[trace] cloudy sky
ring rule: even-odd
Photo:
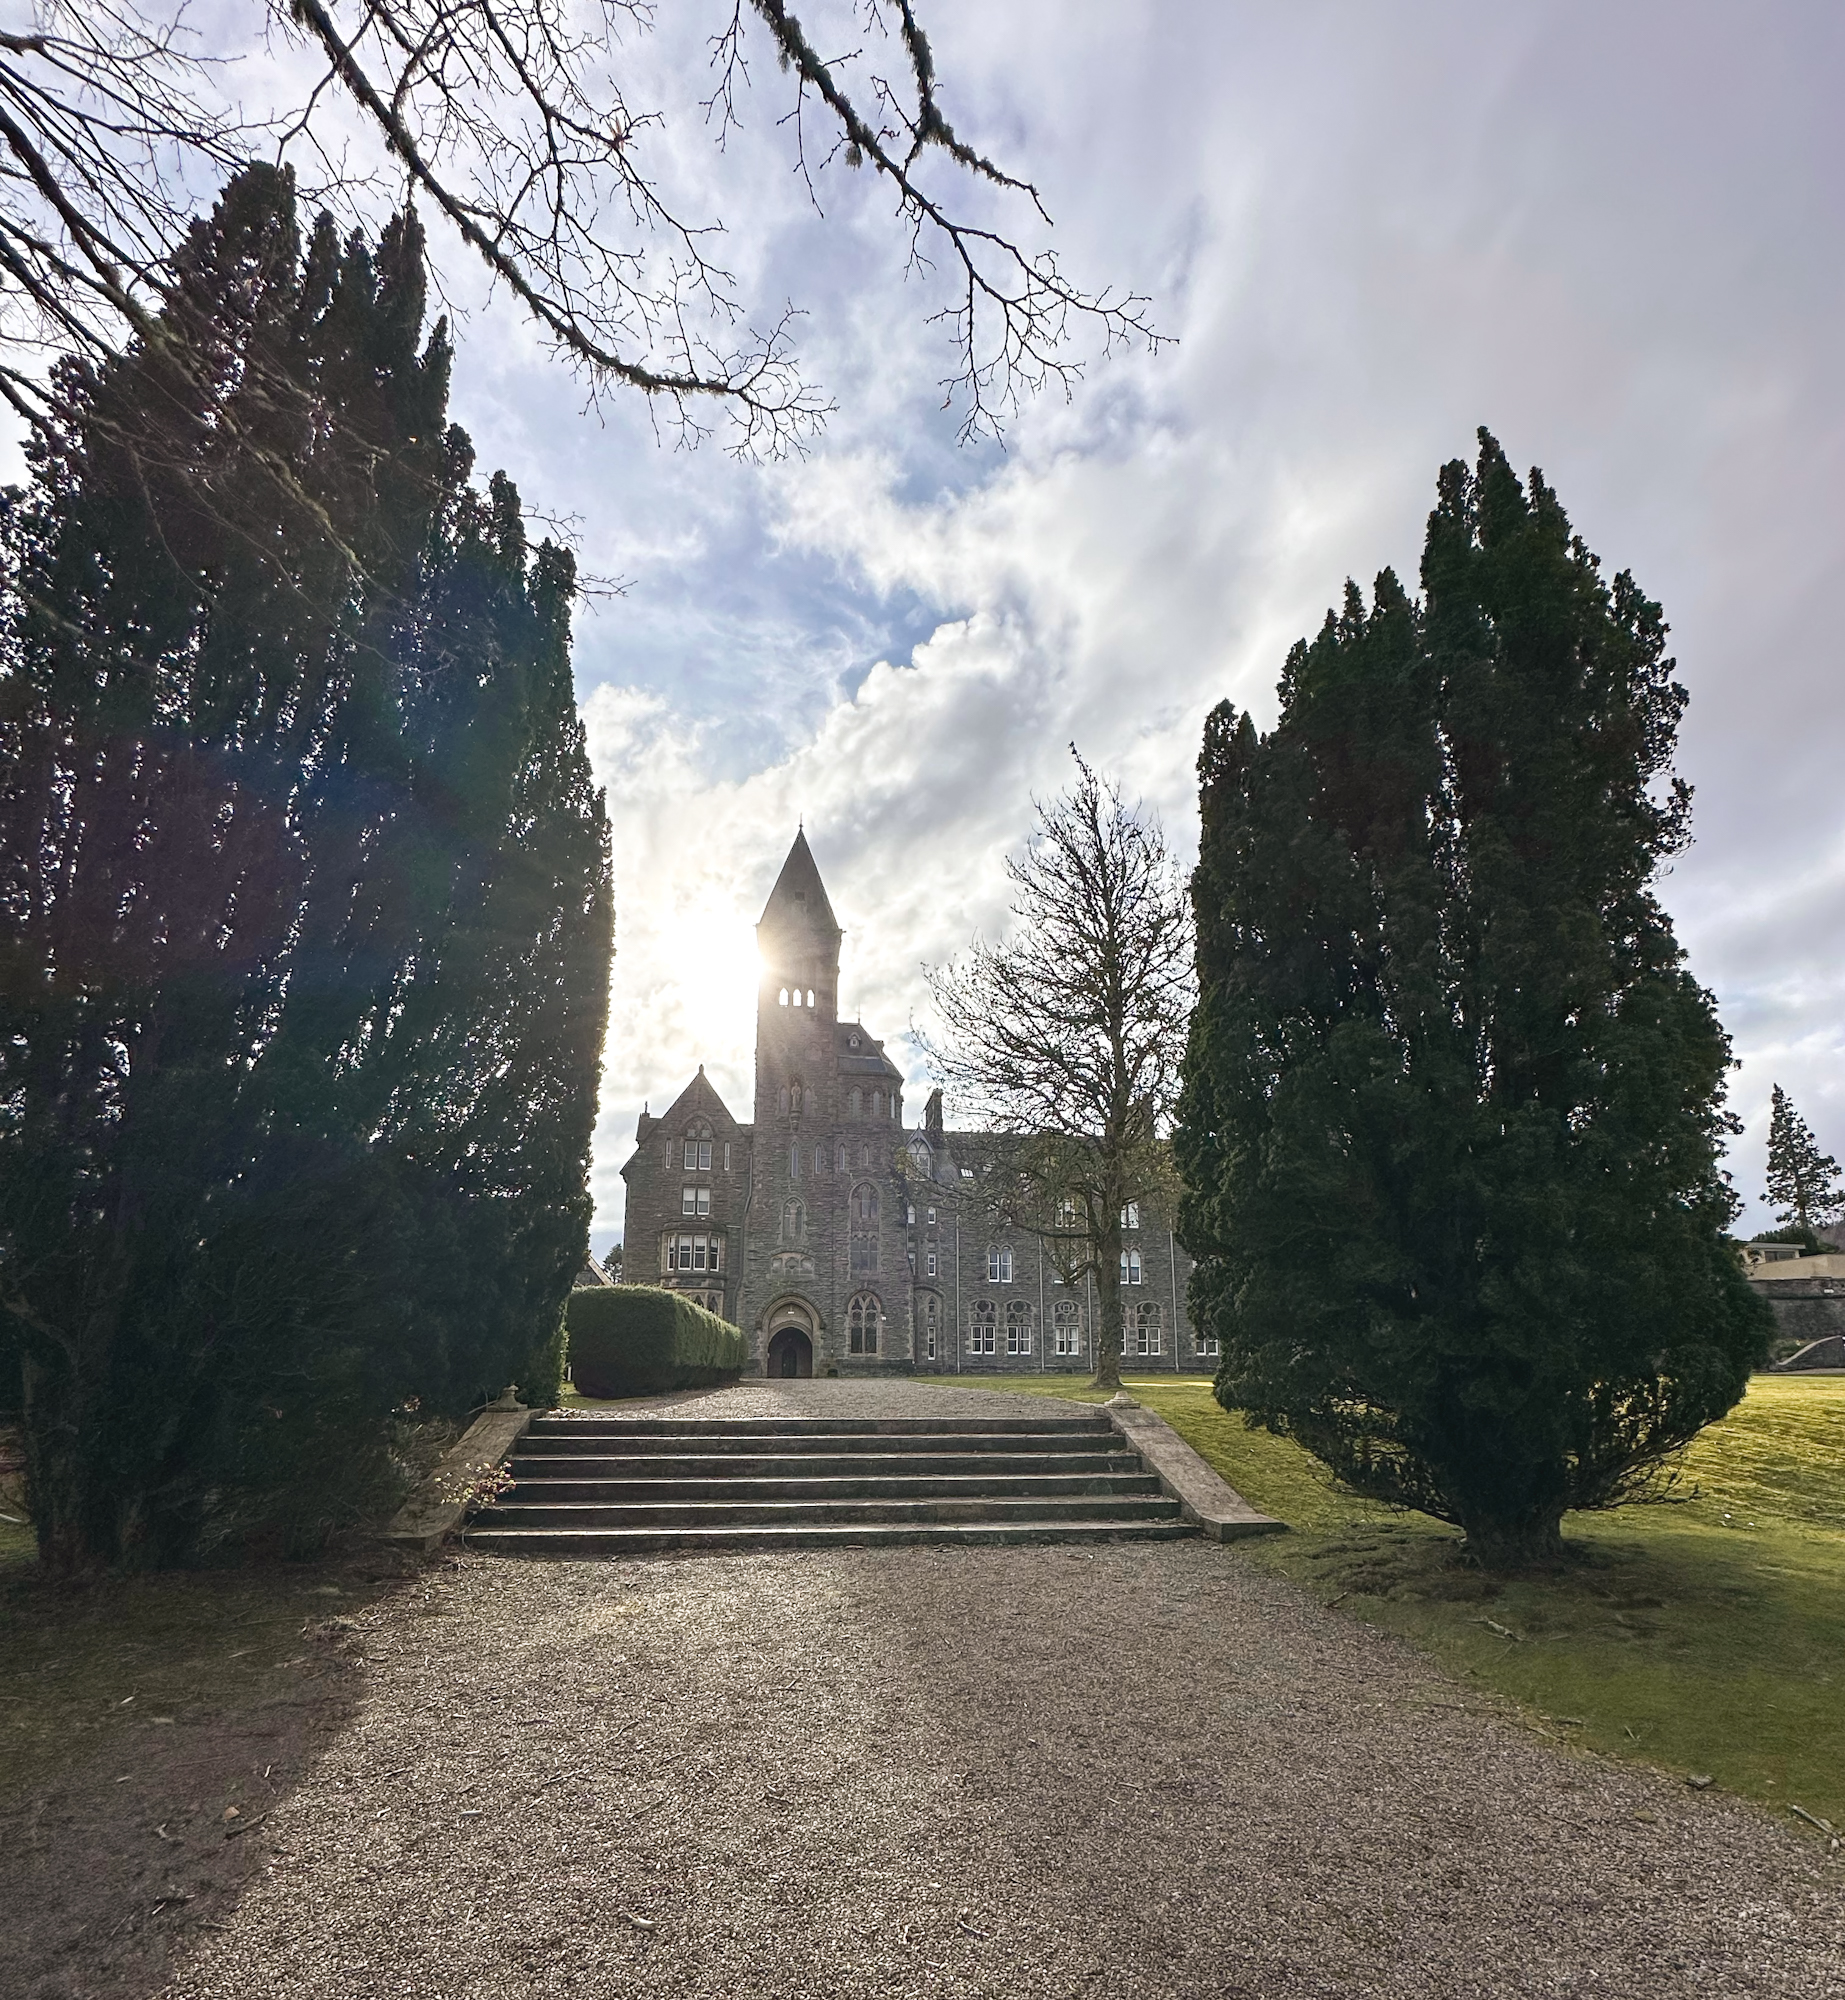
[[[510,312],[481,302],[463,324],[455,412],[535,507],[576,519],[584,564],[628,585],[580,619],[577,685],[614,826],[620,936],[596,1150],[597,1246],[621,1235],[621,1169],[643,1101],[660,1111],[702,1062],[737,1114],[749,1116],[755,919],[801,819],[846,929],[844,995],[920,1082],[904,1031],[924,1007],[920,968],[1006,923],[1002,858],[1028,831],[1031,799],[1066,782],[1070,740],[1161,812],[1182,855],[1195,848],[1193,772],[1202,715],[1224,695],[1269,722],[1282,656],[1352,576],[1415,571],[1437,467],[1490,425],[1518,466],[1541,465],[1591,546],[1664,602],[1691,702],[1679,764],[1697,790],[1697,842],[1665,886],[1682,935],[1737,1044],[1738,1185],[1759,1191],[1770,1083],[1782,1082],[1832,1149],[1845,1154],[1841,928],[1845,921],[1845,703],[1838,694],[1845,479],[1845,12],[1834,1],[1594,0],[1595,4],[1146,0],[923,0],[949,112],[972,142],[1039,184],[1072,274],[1150,294],[1170,350],[1096,360],[1072,398],[1041,398],[996,446],[961,448],[937,387],[952,358],[927,318],[945,295],[904,268],[904,241],[866,175],[825,176],[818,217],[788,167],[785,79],[761,63],[744,133],[720,157],[690,108],[719,0],[676,0],[624,55],[635,100],[679,107],[647,157],[689,209],[722,217],[741,288],[765,309],[797,303],[806,362],[840,409],[805,460],[759,466],[661,444],[638,403],[593,412]],[[852,44],[847,0],[811,0],[802,17],[828,54]]]
[[[620,936],[596,1156],[597,1244],[620,1236],[622,1166],[643,1101],[660,1111],[702,1061],[737,1114],[749,1116],[754,920],[802,819],[846,931],[844,997],[921,1079],[902,1035],[924,1006],[919,968],[1006,922],[1001,859],[1027,832],[1031,797],[1064,783],[1071,740],[1161,811],[1181,851],[1195,846],[1193,767],[1203,713],[1225,695],[1270,720],[1280,660],[1351,576],[1415,568],[1437,468],[1489,424],[1518,465],[1541,465],[1593,548],[1664,602],[1691,702],[1680,763],[1697,790],[1697,843],[1667,884],[1667,902],[1737,1044],[1738,1184],[1759,1190],[1770,1082],[1781,1081],[1833,1149],[1845,1151],[1840,925],[1845,921],[1845,704],[1838,693],[1844,434],[1845,15],[1834,5],[1257,5],[1194,0],[928,0],[950,111],[973,140],[1039,183],[1071,270],[1152,294],[1170,351],[1097,361],[1072,399],[1041,399],[997,448],[959,449],[936,387],[949,361],[880,203],[841,173],[814,217],[788,174],[765,81],[744,143],[720,161],[688,124],[668,129],[676,168],[725,219],[745,285],[806,307],[805,355],[841,410],[805,461],[759,468],[659,446],[640,408],[583,415],[578,387],[540,362],[508,316],[482,312],[465,332],[457,412],[533,501],[579,519],[585,562],[629,584],[582,619],[577,682],[614,826]],[[645,55],[663,69],[698,57],[684,22]]]

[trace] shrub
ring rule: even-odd
[[[740,1330],[679,1294],[655,1287],[620,1286],[573,1291],[568,1302],[567,1319],[572,1372],[577,1393],[590,1398],[617,1398],[706,1385],[736,1378],[747,1358],[747,1345]]]

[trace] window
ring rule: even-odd
[[[874,1119],[882,1116],[883,1104],[883,1099],[881,1091],[874,1088],[870,1096],[870,1114]]]
[[[996,1350],[996,1332],[997,1308],[991,1300],[979,1300],[973,1305],[969,1341],[969,1352],[975,1354],[994,1354]]]
[[[1032,1349],[1031,1307],[1021,1299],[1007,1302],[1005,1314],[1006,1328],[1006,1351],[1009,1356],[1031,1355]]]
[[[789,1178],[794,1179],[800,1178],[800,1166],[801,1150],[798,1140],[790,1143],[788,1162]]]
[[[711,1191],[708,1186],[685,1185],[682,1189],[682,1216],[706,1217],[710,1214]]]
[[[712,1142],[707,1130],[695,1129],[685,1137],[683,1144],[683,1167],[685,1171],[710,1172],[712,1163]]]
[[[1064,1300],[1054,1304],[1052,1310],[1053,1353],[1060,1357],[1080,1356],[1082,1348],[1081,1308],[1075,1300]]]
[[[988,1250],[988,1283],[1011,1283],[1013,1279],[1013,1254],[1010,1248],[994,1246]]]
[[[732,1151],[731,1142],[726,1141],[723,1145],[723,1170],[728,1174],[732,1167]]]
[[[1142,1283],[1142,1260],[1140,1251],[1136,1248],[1122,1251],[1120,1261],[1120,1281],[1123,1285],[1136,1286]]]
[[[933,1227],[936,1225],[937,1219],[936,1209],[933,1207],[926,1208],[926,1222],[928,1226]]]
[[[665,1267],[668,1272],[715,1272],[722,1269],[722,1236],[700,1232],[668,1235],[665,1247]]]
[[[808,989],[806,993],[806,1006],[811,1009],[816,1005],[814,989]]]
[[[785,1007],[789,1004],[790,996],[789,991],[786,987],[782,987],[779,993],[779,1004]]]
[[[937,1357],[937,1343],[939,1302],[934,1294],[928,1294],[924,1301],[924,1321],[925,1357],[933,1362]]]
[[[855,1119],[862,1117],[863,1098],[861,1090],[855,1086],[850,1092],[848,1098],[848,1115]]]
[[[932,1249],[926,1253],[926,1275],[932,1279],[938,1277],[938,1253]]]
[[[848,1171],[848,1151],[845,1141],[837,1142],[834,1162],[835,1170],[841,1173]]]
[[[971,1180],[975,1178],[973,1169],[963,1166],[960,1170],[960,1177],[964,1180]]]
[[[790,1089],[785,1085],[779,1090],[779,1110],[785,1114],[790,1111]]]
[[[1215,1334],[1199,1330],[1194,1337],[1195,1352],[1201,1357],[1221,1357],[1221,1341]]]
[[[802,991],[797,987],[792,991],[791,1004],[798,1009],[803,1005]]]
[[[1163,1353],[1163,1334],[1160,1308],[1157,1302],[1130,1307],[1124,1317],[1123,1352],[1136,1357],[1158,1356]]]
[[[879,1270],[878,1243],[879,1198],[877,1189],[870,1182],[861,1182],[852,1191],[848,1206],[849,1240],[849,1270],[854,1275],[874,1275]]]
[[[1056,1216],[1057,1227],[1061,1230],[1073,1230],[1077,1225],[1077,1211],[1074,1199],[1066,1196],[1058,1202]]]
[[[1121,1209],[1121,1227],[1125,1230],[1138,1230],[1140,1226],[1138,1208],[1138,1204],[1130,1202]]]
[[[827,1148],[824,1143],[816,1146],[814,1164],[816,1173],[824,1173],[828,1170],[829,1161]]]
[[[853,1297],[848,1308],[849,1352],[853,1354],[876,1355],[878,1351],[880,1312],[876,1294],[862,1293]]]

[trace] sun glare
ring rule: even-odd
[[[753,924],[745,917],[716,922],[706,918],[686,922],[682,932],[670,927],[660,939],[668,962],[678,968],[683,1016],[688,1030],[697,1045],[692,1061],[720,1060],[753,1044],[755,999],[760,966]]]

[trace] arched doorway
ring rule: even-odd
[[[768,1345],[766,1373],[771,1378],[807,1378],[813,1375],[813,1352],[812,1343],[806,1332],[797,1326],[784,1325],[773,1334]]]

